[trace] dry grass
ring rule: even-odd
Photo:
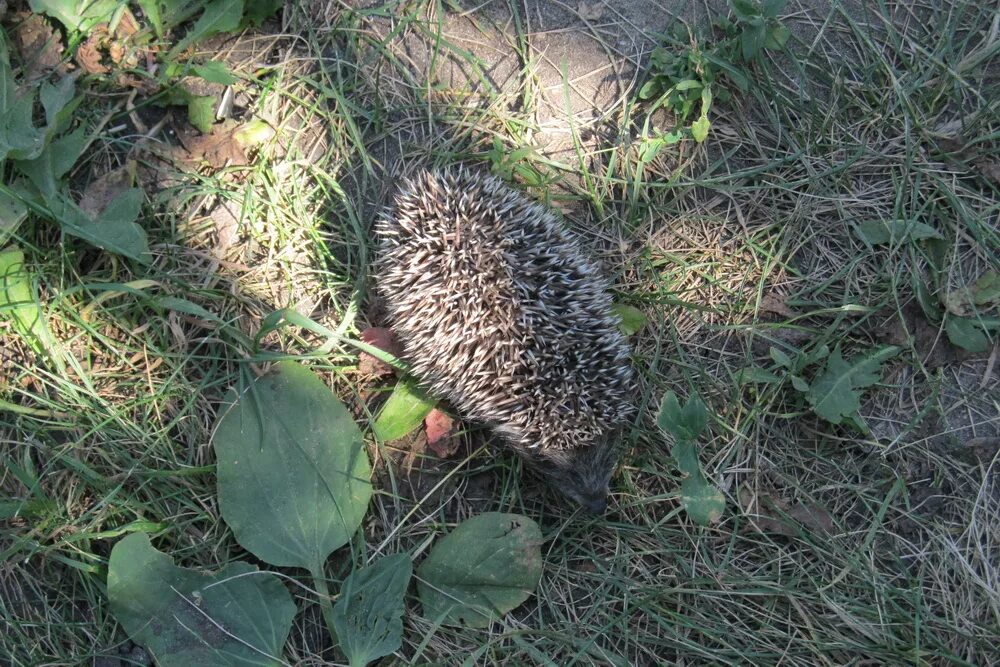
[[[245,555],[219,517],[209,439],[218,401],[245,363],[264,364],[278,352],[308,359],[363,422],[374,389],[347,348],[315,359],[321,340],[288,328],[251,345],[264,315],[289,306],[329,328],[354,334],[379,318],[369,292],[370,224],[400,175],[421,165],[467,161],[485,166],[495,138],[508,148],[537,147],[524,164],[547,181],[528,190],[564,212],[616,277],[619,299],[644,309],[650,322],[634,340],[644,411],[634,428],[607,517],[576,515],[471,427],[466,457],[445,462],[392,445],[373,452],[379,489],[354,553],[335,553],[328,572],[339,580],[356,560],[407,550],[419,557],[442,527],[484,510],[520,511],[541,523],[546,569],[536,596],[487,631],[434,627],[411,599],[397,664],[990,664],[1000,647],[1000,487],[997,480],[1000,398],[997,350],[974,356],[951,348],[940,325],[923,323],[914,286],[947,291],[1000,268],[997,184],[990,176],[1000,163],[997,14],[972,2],[890,3],[889,16],[803,9],[794,14],[793,51],[757,66],[751,93],[717,109],[708,143],[684,144],[641,169],[635,158],[643,111],[633,100],[642,54],[614,41],[616,10],[582,24],[576,3],[539,3],[571,19],[556,35],[616,58],[614,66],[560,76],[556,53],[540,51],[542,10],[511,16],[508,8],[443,9],[431,3],[400,3],[366,13],[339,3],[310,2],[285,11],[283,31],[234,38],[221,53],[244,79],[249,111],[279,130],[251,166],[179,175],[140,152],[155,176],[146,226],[155,242],[151,288],[108,295],[108,286],[140,277],[118,262],[74,243],[61,246],[49,226],[39,222],[22,238],[57,345],[49,359],[33,356],[11,330],[0,328],[0,398],[19,409],[0,411],[0,487],[4,510],[0,541],[0,664],[118,664],[125,654],[143,660],[108,613],[104,584],[109,549],[123,533],[143,529],[181,565],[211,569]],[[741,369],[771,366],[772,346],[791,354],[828,344],[857,354],[884,342],[904,343],[862,405],[870,435],[818,420],[790,384],[741,384]],[[677,474],[651,416],[665,389],[702,395],[715,414],[701,463],[730,502],[723,522],[707,530],[693,526],[679,509]],[[338,660],[315,604],[293,586],[301,610],[284,657],[290,664],[319,665]],[[855,232],[859,221],[912,218],[934,225],[943,240],[869,247]],[[74,176],[80,182],[122,164],[136,136],[106,131],[95,154]],[[167,295],[186,297],[233,327],[157,305]],[[602,97],[587,86],[610,75],[602,110],[579,103]],[[628,38],[647,50],[652,46],[638,30]]]

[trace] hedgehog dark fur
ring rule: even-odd
[[[377,285],[412,369],[433,394],[446,398],[467,417],[490,424],[510,446],[555,487],[594,512],[605,507],[608,482],[617,462],[616,441],[622,426],[633,416],[635,385],[627,342],[612,311],[609,284],[572,234],[563,229],[553,214],[495,178],[460,169],[423,173],[402,184],[392,207],[375,226],[381,245]]]

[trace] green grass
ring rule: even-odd
[[[306,3],[286,15],[287,34],[239,36],[232,49],[214,51],[244,78],[252,112],[279,130],[250,166],[179,174],[146,151],[129,153],[137,139],[124,107],[128,92],[104,87],[81,112],[91,124],[113,109],[96,145],[71,176],[76,188],[134,158],[150,199],[142,217],[156,260],[145,273],[33,220],[19,232],[56,345],[48,356],[35,355],[17,334],[0,322],[0,400],[0,462],[0,665],[92,664],[134,649],[109,613],[104,584],[109,551],[121,534],[141,529],[182,566],[212,569],[245,557],[218,514],[210,441],[217,405],[243,368],[260,368],[279,353],[309,361],[366,426],[381,386],[361,376],[349,347],[316,356],[321,339],[289,327],[250,345],[267,313],[289,306],[331,329],[354,333],[379,320],[371,295],[371,223],[402,173],[425,164],[488,163],[496,138],[508,149],[535,147],[519,164],[547,184],[526,188],[564,213],[616,279],[617,298],[645,310],[650,322],[634,339],[643,415],[634,425],[606,517],[577,515],[470,424],[468,455],[444,462],[397,442],[372,451],[378,489],[360,540],[332,557],[327,574],[340,581],[355,561],[407,550],[419,560],[440,530],[483,510],[519,511],[539,521],[545,535],[543,577],[537,595],[486,632],[436,627],[410,598],[398,664],[839,664],[989,664],[1000,645],[1000,496],[996,468],[1000,397],[995,346],[983,355],[956,354],[935,322],[942,359],[921,339],[884,367],[882,382],[863,396],[869,435],[818,420],[791,385],[739,385],[738,372],[750,365],[769,367],[771,346],[790,354],[828,344],[855,355],[885,342],[885,328],[913,332],[917,286],[946,292],[1000,267],[999,188],[986,167],[1000,165],[1000,44],[995,13],[976,2],[936,0],[871,7],[864,11],[790,9],[791,52],[768,55],[754,69],[750,92],[714,106],[709,140],[669,147],[644,166],[637,159],[644,107],[634,99],[643,77],[630,75],[607,10],[591,32],[567,43],[617,57],[622,88],[615,102],[595,111],[578,103],[590,80],[572,58],[563,75],[556,49],[540,52],[536,12],[478,10],[461,17],[432,3],[391,3],[381,10],[351,11],[336,3]],[[700,460],[707,476],[728,496],[728,514],[713,528],[696,528],[679,508],[679,475],[651,416],[666,390],[702,395],[715,417]],[[300,610],[284,658],[290,665],[338,661],[311,595],[304,572],[287,571]],[[862,221],[912,218],[934,225],[943,240],[867,247],[853,227]],[[183,297],[217,315],[227,326],[158,305],[163,296]],[[157,281],[135,293],[104,288],[141,278]],[[800,517],[779,534],[772,526],[785,513]],[[501,70],[514,73],[505,88],[494,82]]]

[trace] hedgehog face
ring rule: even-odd
[[[587,446],[581,446],[571,450],[543,452],[528,457],[529,464],[546,478],[549,484],[579,504],[587,511],[596,514],[602,514],[607,507],[608,483],[617,464],[617,451],[610,438]]]

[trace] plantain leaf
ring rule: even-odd
[[[333,606],[333,621],[341,648],[347,656],[352,667],[363,666],[376,659],[390,654],[402,646],[402,616],[404,609],[404,596],[412,574],[412,563],[408,554],[396,554],[381,558],[372,565],[352,572],[343,583],[337,603]]]
[[[360,525],[371,497],[370,467],[360,430],[343,404],[334,397],[324,383],[310,371],[292,361],[278,362],[269,374],[256,378],[236,396],[233,391],[222,406],[213,441],[217,459],[219,501],[223,517],[241,545],[271,565],[305,568],[317,573],[330,553],[347,543]]]
[[[296,607],[290,595],[275,575],[258,571],[257,567],[243,562],[231,563],[214,574],[178,567],[169,556],[153,548],[146,533],[133,533],[119,541],[111,551],[107,587],[112,612],[132,640],[148,649],[160,667],[279,665],[281,652],[290,630]]]
[[[540,579],[542,566],[540,546],[543,540],[539,527],[534,521],[522,515],[488,512],[464,521],[452,532],[437,542],[418,571],[418,591],[425,617],[433,621],[482,629],[523,602],[534,592]]]

